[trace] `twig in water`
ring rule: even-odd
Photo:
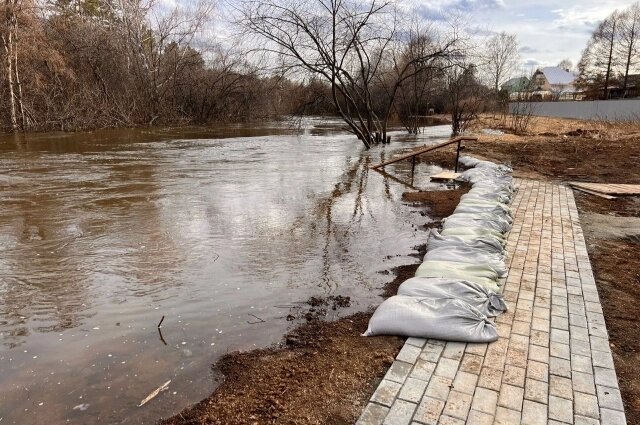
[[[161,341],[162,341],[164,345],[168,345],[164,339],[163,336],[162,332],[160,327],[158,327],[159,336]]]
[[[160,328],[165,318],[165,316],[163,315],[160,321],[157,326],[159,328]]]
[[[248,324],[252,324],[263,323],[266,321],[257,316],[253,314],[249,313],[249,315],[257,319],[258,319],[258,321],[250,322],[252,321],[247,321]]]
[[[257,319],[259,321],[250,322],[252,321],[247,321],[247,323],[252,324],[263,323],[266,321],[253,314],[249,313],[249,315]]]
[[[145,404],[154,398],[161,392],[167,389],[168,385],[170,384],[171,380],[169,380],[162,385],[149,394],[146,398],[142,400],[138,406],[139,407],[143,406]]]

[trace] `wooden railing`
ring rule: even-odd
[[[426,146],[405,154],[400,155],[388,160],[372,166],[369,168],[376,170],[385,166],[391,164],[410,158],[413,158],[413,165],[415,168],[415,157],[424,153],[440,148],[456,143],[458,144],[456,158],[455,170],[457,173],[459,155],[462,141],[475,141],[479,140],[475,137],[463,136],[459,136],[445,142],[430,146]]]

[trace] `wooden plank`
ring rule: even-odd
[[[429,176],[432,181],[446,181],[453,180],[460,176],[462,174],[449,171],[443,171],[443,172],[433,175]]]
[[[430,146],[426,146],[402,155],[397,156],[391,159],[378,164],[374,165],[369,168],[373,169],[377,169],[396,162],[416,156],[421,154],[465,140],[472,141],[477,141],[477,138],[474,137],[460,136],[442,143]]]
[[[609,200],[616,199],[616,198],[617,197],[608,195],[587,189],[583,188],[584,187],[575,186],[571,186],[576,190],[578,190],[586,193],[604,198]]]
[[[617,195],[622,196],[626,195],[630,196],[635,195],[640,195],[640,185],[632,184],[615,184],[593,183],[573,182],[569,182],[570,186],[586,189],[591,191],[596,192],[602,193],[610,195]]]

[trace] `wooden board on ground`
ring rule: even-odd
[[[617,198],[614,196],[606,195],[606,194],[593,191],[579,187],[575,186],[571,186],[576,190],[578,190],[582,192],[597,196],[606,199],[611,200]]]
[[[433,175],[429,176],[432,181],[446,181],[453,180],[460,176],[462,174],[449,171],[443,171],[443,172]]]
[[[584,190],[598,193],[613,196],[629,196],[640,195],[640,184],[616,184],[594,183],[570,182],[568,183],[575,188],[583,189]]]

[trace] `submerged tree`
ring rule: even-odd
[[[270,0],[266,1],[248,0],[241,4],[239,23],[252,35],[257,36],[263,50],[274,54],[283,59],[283,68],[300,71],[322,79],[330,84],[333,103],[338,113],[368,149],[376,140],[376,132],[386,138],[387,124],[396,95],[405,82],[422,69],[449,57],[456,47],[457,36],[455,32],[411,57],[400,57],[401,47],[406,42],[399,13],[392,1],[378,0],[359,1],[353,0]],[[386,88],[381,92],[377,86],[383,80]],[[384,98],[375,97],[377,93],[384,93]]]
[[[487,88],[480,83],[477,78],[477,67],[475,64],[466,62],[462,57],[456,66],[449,69],[445,72],[446,91],[448,98],[448,106],[451,112],[452,128],[452,135],[456,136],[464,132],[469,125],[478,115],[482,110],[485,103],[485,99],[489,94]]]

